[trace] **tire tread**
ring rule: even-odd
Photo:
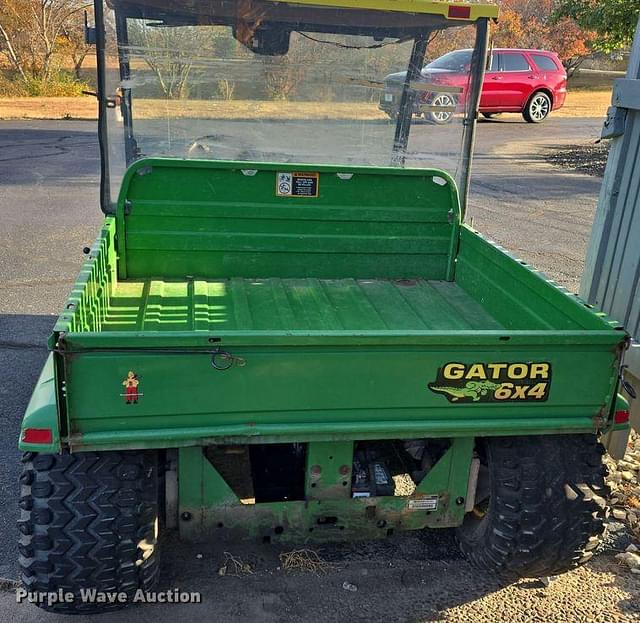
[[[19,557],[21,580],[27,590],[47,593],[61,590],[72,593],[76,596],[72,603],[38,604],[46,610],[65,614],[102,612],[119,608],[123,604],[100,604],[82,603],[80,589],[123,592],[132,597],[138,589],[149,590],[157,581],[159,566],[156,538],[158,476],[157,453],[149,452],[109,452],[50,455],[24,453],[21,479]],[[141,544],[153,553],[143,561]]]
[[[557,575],[575,568],[590,559],[601,540],[606,518],[606,501],[609,491],[604,479],[606,472],[602,464],[603,449],[594,435],[558,435],[486,439],[485,443],[491,480],[490,504],[487,514],[479,521],[469,514],[458,531],[458,539],[462,550],[475,567],[495,573],[510,581],[523,577],[537,577]]]

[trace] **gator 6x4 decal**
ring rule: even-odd
[[[485,363],[481,362],[468,364],[455,362],[450,362],[440,368],[435,381],[428,384],[430,390],[446,397],[448,401],[453,403],[476,402],[538,401],[543,402],[547,400],[551,383],[551,365],[546,362]]]

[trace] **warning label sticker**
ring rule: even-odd
[[[437,510],[438,504],[438,495],[431,495],[420,498],[408,500],[408,508],[411,510],[419,510],[432,511]]]
[[[319,189],[319,173],[295,172],[278,172],[276,182],[276,192],[277,196],[292,197],[318,197]]]

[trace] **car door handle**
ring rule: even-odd
[[[502,76],[495,76],[491,79],[494,80],[502,80]]]

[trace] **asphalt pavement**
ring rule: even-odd
[[[0,357],[1,381],[0,498],[0,577],[16,578],[16,504],[18,493],[19,454],[16,445],[20,421],[46,353],[44,343],[83,260],[82,248],[94,239],[101,219],[98,203],[99,159],[95,123],[67,121],[0,122]],[[480,122],[469,216],[475,227],[573,290],[577,289],[601,180],[550,166],[543,158],[544,149],[596,139],[603,121],[599,119],[551,119],[542,126],[527,125],[515,117]],[[179,566],[180,548],[172,555],[164,563]],[[416,145],[420,145],[421,128],[417,127]],[[445,545],[453,542],[445,535]]]

